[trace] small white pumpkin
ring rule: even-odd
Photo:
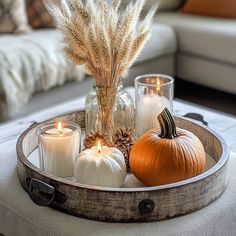
[[[87,149],[81,152],[76,161],[74,173],[75,178],[77,182],[89,185],[108,187],[120,187],[123,185],[126,175],[126,166],[124,157],[121,151],[116,148],[112,148],[103,146],[99,149],[95,146],[90,149]]]

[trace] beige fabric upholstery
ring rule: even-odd
[[[178,40],[178,50],[182,53],[186,53],[215,60],[223,63],[227,63],[236,65],[236,20],[199,16],[181,13],[174,13],[161,13],[157,14],[157,18],[158,22],[162,22],[174,27]]]
[[[218,63],[217,61],[196,57],[191,55],[183,54],[178,54],[176,62],[177,62],[177,73],[176,75],[180,78],[199,84],[234,94],[236,94],[236,65],[232,66],[222,63]]]
[[[167,25],[154,22],[152,28],[152,36],[144,47],[136,62],[136,64],[160,57],[167,55],[174,55],[177,49],[177,45],[175,33],[173,29],[169,26]]]
[[[134,86],[134,78],[140,75],[149,74],[159,73],[166,74],[173,76],[175,75],[175,55],[171,54],[168,55],[164,55],[151,60],[145,61],[144,63],[140,63],[136,64],[131,68],[129,72],[128,77],[124,82],[125,86],[126,85]]]
[[[30,28],[27,21],[27,16],[25,6],[25,2],[22,0],[1,0],[0,3],[0,33],[20,33],[29,32]]]

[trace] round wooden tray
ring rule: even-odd
[[[122,222],[139,222],[158,221],[190,213],[200,209],[208,205],[217,199],[224,191],[227,185],[228,179],[228,171],[227,164],[229,153],[226,143],[218,134],[204,126],[185,118],[176,117],[177,126],[189,130],[198,136],[204,145],[206,153],[212,158],[213,162],[203,173],[197,176],[183,181],[161,186],[151,187],[135,187],[128,184],[122,188],[109,188],[85,185],[69,180],[60,178],[47,173],[35,166],[29,159],[30,155],[37,149],[38,141],[36,133],[36,129],[42,123],[37,123],[29,127],[20,137],[17,143],[18,165],[18,172],[21,185],[26,190],[33,201],[40,205],[47,205],[73,215],[86,218],[103,221]],[[74,122],[80,125],[83,130],[85,127],[85,115],[84,111],[79,111],[56,118],[68,121]],[[128,178],[135,178],[131,173]]]

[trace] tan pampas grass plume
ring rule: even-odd
[[[84,66],[87,71],[94,76],[97,86],[107,86],[116,88],[126,75],[129,69],[133,64],[144,45],[150,37],[152,19],[156,11],[156,7],[152,8],[139,26],[137,25],[140,14],[145,3],[145,0],[137,0],[130,3],[126,8],[122,10],[122,0],[113,0],[110,4],[105,0],[71,0],[69,5],[63,0],[60,8],[53,4],[48,4],[48,9],[54,17],[57,23],[58,28],[64,33],[65,52],[72,62]]]

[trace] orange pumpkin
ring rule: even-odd
[[[174,120],[171,114],[167,108],[157,117],[160,124],[160,129],[156,128],[149,131],[136,141],[132,149],[130,155],[130,166],[133,173],[143,184],[150,186],[161,185],[180,181],[197,175],[201,173],[205,167],[206,161],[204,148],[200,140],[192,133],[184,129],[176,128]]]

